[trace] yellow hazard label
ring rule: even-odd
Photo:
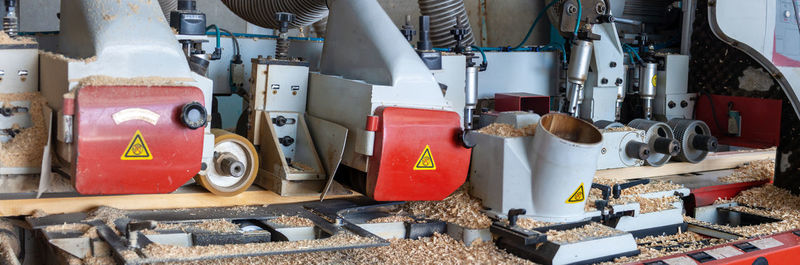
[[[657,87],[657,75],[654,75],[651,80],[652,85],[653,87]]]
[[[152,160],[153,158],[152,154],[149,149],[140,131],[137,130],[130,142],[127,146],[122,156],[121,155],[121,160]]]
[[[569,204],[582,202],[585,200],[584,189],[584,185],[582,182],[579,187],[572,194],[565,202]]]
[[[416,163],[413,169],[416,170],[436,170],[436,167],[434,159],[431,152],[430,147],[429,145],[426,145],[425,149],[424,149]]]

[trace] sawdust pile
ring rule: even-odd
[[[315,172],[314,168],[301,162],[293,161],[289,167],[289,173],[296,173],[311,172]]]
[[[88,231],[91,226],[87,224],[77,223],[68,223],[70,224],[64,223],[66,224],[59,225],[47,226],[44,230],[47,232],[64,232],[73,231],[84,232]]]
[[[536,228],[546,227],[547,226],[551,226],[559,224],[560,223],[554,223],[539,221],[529,218],[522,217],[517,219],[517,223],[515,224],[521,228],[528,230],[532,230]],[[507,223],[507,219],[503,220]]]
[[[563,244],[566,243],[572,243],[586,240],[592,238],[601,238],[623,233],[622,231],[616,230],[607,226],[592,222],[581,227],[567,230],[550,230],[546,232],[547,238],[550,241]]]
[[[408,216],[396,215],[391,215],[393,216],[389,216],[377,218],[371,220],[367,222],[368,224],[383,223],[394,223],[398,222],[409,223],[414,223],[415,221],[414,219]]]
[[[646,213],[657,212],[675,208],[673,204],[681,200],[676,196],[668,196],[660,198],[646,198],[638,196],[633,196],[631,200],[640,204],[640,213]]]
[[[720,177],[719,176],[718,181],[726,183],[735,183],[750,182],[766,180],[771,180],[774,174],[775,164],[774,159],[768,159],[766,160],[761,160],[747,163],[735,169],[731,175]]]
[[[239,226],[227,220],[221,219],[217,219],[213,220],[206,220],[202,222],[192,225],[193,228],[202,230],[206,231],[223,233],[230,232],[235,232],[239,230]]]
[[[494,123],[481,129],[476,132],[485,134],[498,136],[505,137],[518,137],[531,136],[535,135],[536,129],[537,124],[532,124],[522,128],[518,129],[511,125],[502,123]]]
[[[282,225],[288,227],[309,227],[314,226],[314,222],[307,218],[295,216],[290,216],[280,215],[282,216],[272,219],[268,221],[275,224]]]
[[[482,211],[482,205],[480,200],[469,195],[467,191],[468,189],[467,184],[465,184],[448,197],[441,201],[424,201],[408,202],[403,206],[403,210],[408,212],[415,216],[423,216],[428,218],[440,220],[456,224],[469,229],[484,229],[490,227],[492,222]]]
[[[91,57],[83,59],[70,58],[63,55],[45,51],[40,50],[39,53],[40,58],[44,57],[47,58],[59,61],[74,62],[78,62],[87,63],[96,61],[97,57]]]
[[[626,189],[622,190],[621,195],[624,196],[634,195],[648,193],[660,192],[673,190],[682,188],[683,186],[670,182],[664,181],[655,180],[651,180],[648,184],[639,185]],[[612,186],[615,184],[619,184],[629,182],[626,180],[621,180],[606,178],[598,177],[594,177],[593,183],[601,184],[608,186]]]
[[[121,86],[174,86],[179,85],[182,80],[160,77],[148,77],[126,78],[111,77],[107,76],[98,75],[96,76],[91,76],[78,80],[78,87],[93,86],[102,86],[106,85]]]
[[[17,101],[30,101],[29,113],[33,127],[25,128],[20,128],[20,133],[18,134],[8,142],[0,144],[0,164],[4,167],[41,167],[43,149],[47,141],[47,127],[43,111],[45,100],[38,92],[31,93],[0,94],[0,102],[6,104]],[[14,127],[19,128],[15,123]]]
[[[212,257],[223,255],[228,255],[245,254],[257,252],[268,252],[287,251],[314,248],[322,248],[352,246],[354,245],[374,243],[373,239],[362,237],[346,232],[342,232],[338,234],[325,239],[315,240],[286,241],[262,243],[196,246],[189,247],[155,244],[151,244],[142,249],[142,253],[151,258],[180,258],[191,257],[195,258]]]
[[[345,265],[368,264],[522,264],[535,264],[529,261],[516,257],[497,248],[490,242],[475,242],[469,247],[447,235],[436,234],[431,237],[422,238],[418,240],[400,239],[390,239],[391,245],[383,247],[337,251],[321,253],[307,253],[217,260],[180,263],[175,264],[230,264],[234,265],[255,264],[270,264],[277,265],[294,264],[298,265],[311,264],[338,264]]]
[[[100,206],[88,212],[87,216],[83,221],[90,221],[99,220],[103,222],[113,231],[118,234],[121,234],[116,228],[114,221],[121,218],[126,217],[126,212],[123,210],[105,206]]]
[[[37,42],[33,39],[28,37],[18,36],[14,38],[11,37],[4,32],[0,31],[0,45],[5,45],[26,44],[36,44]]]
[[[0,264],[16,265],[21,264],[17,258],[16,253],[21,251],[21,248],[17,240],[13,238],[7,233],[3,232],[5,233],[0,233]],[[11,223],[6,220],[0,220],[0,229],[7,231],[12,232],[16,231],[16,227]]]
[[[670,182],[660,181],[651,181],[649,184],[639,185],[621,191],[621,197],[617,199],[611,198],[608,205],[622,205],[635,202],[640,204],[640,213],[651,213],[675,208],[673,204],[681,200],[679,197],[670,195],[659,198],[646,198],[638,195],[650,193],[674,190],[683,187]],[[602,191],[598,189],[591,189],[585,207],[585,211],[593,211],[597,210],[595,206],[595,201],[602,199]],[[609,186],[616,184],[624,183],[627,181],[602,178],[595,178],[593,182]]]

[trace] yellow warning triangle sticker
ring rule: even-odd
[[[436,166],[429,145],[426,145],[426,146],[416,163],[413,169],[416,170],[436,170]]]
[[[577,189],[566,201],[566,203],[570,203],[569,204],[582,202],[585,200],[584,189],[584,185],[582,182],[579,187]]]
[[[140,131],[137,130],[127,147],[122,156],[121,155],[121,160],[152,160],[153,157]]]

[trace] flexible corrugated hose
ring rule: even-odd
[[[294,21],[290,24],[290,28],[305,27],[328,16],[328,9],[325,0],[222,0],[223,3],[234,13],[245,20],[258,26],[268,28],[279,28],[280,24],[275,19],[275,12],[287,12],[295,15]]]
[[[418,4],[422,15],[430,16],[430,37],[434,47],[441,48],[447,48],[455,46],[456,42],[450,32],[456,25],[459,18],[470,30],[462,41],[462,46],[471,46],[474,42],[474,38],[464,4],[463,0],[418,0]]]
[[[178,5],[178,0],[158,0],[159,3],[166,20],[167,24],[169,24],[170,15],[171,11],[176,10]]]

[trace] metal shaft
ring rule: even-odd
[[[433,50],[433,45],[430,39],[430,17],[426,16],[419,16],[419,39],[417,43],[417,50],[425,51]]]
[[[587,78],[592,55],[593,44],[590,41],[578,40],[572,45],[571,55],[567,72],[567,78],[570,85],[567,92],[568,92],[567,98],[569,102],[568,113],[575,117],[579,116],[579,111],[583,98],[583,87]]]
[[[654,140],[654,151],[658,153],[665,154],[672,156],[675,156],[679,154],[681,149],[680,144],[677,140],[664,137],[660,137]]]
[[[645,119],[652,120],[653,108],[653,101],[656,95],[657,75],[657,63],[647,63],[640,67],[640,93],[640,98],[642,99]]]
[[[478,74],[480,70],[480,66],[475,65],[466,67],[466,69],[465,101],[464,114],[463,118],[465,130],[469,130],[473,129],[473,111],[476,107],[477,103],[478,89]]]
[[[14,37],[18,35],[18,20],[16,12],[16,0],[5,0],[6,10],[6,15],[3,19],[2,26],[3,24],[3,30],[8,36]]]

